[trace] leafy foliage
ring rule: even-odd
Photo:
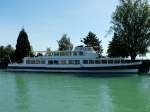
[[[102,54],[103,50],[101,45],[101,41],[99,39],[96,35],[97,34],[95,34],[91,32],[89,32],[87,36],[80,41],[82,42],[86,45],[92,47],[93,47],[93,48],[97,53]]]
[[[28,38],[28,36],[24,29],[22,29],[19,34],[17,41],[15,53],[15,60],[18,62],[22,62],[22,60],[24,57],[34,54],[30,51],[32,51]]]
[[[60,40],[56,42],[58,42],[58,46],[59,48],[57,49],[61,51],[66,50],[72,50],[73,48],[73,44],[71,42],[69,37],[67,37],[67,34],[64,34]]]
[[[112,37],[112,41],[110,41],[107,52],[109,57],[128,57],[129,56],[127,48],[125,43],[122,42],[124,41],[120,40],[122,39],[118,37],[117,34],[114,34],[113,39]]]
[[[10,58],[12,62],[13,60],[14,62],[14,52],[15,52],[14,48],[10,45],[6,46],[7,47],[3,46],[0,46],[0,57],[1,59],[5,59],[8,58],[6,59]]]
[[[143,54],[143,55],[148,52],[148,48],[150,45],[150,5],[149,5],[147,0],[120,0],[120,4],[117,6],[116,10],[113,14],[112,21],[113,25],[112,28],[115,33],[122,39],[125,44],[126,42],[126,46],[128,50],[129,55],[130,55],[132,60],[134,60],[138,54]]]

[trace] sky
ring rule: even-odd
[[[88,34],[89,30],[90,31],[94,32],[101,41],[102,39],[102,45],[104,49],[104,54],[106,54],[107,49],[109,41],[111,41],[112,37],[112,35],[107,33],[109,31],[111,24],[112,26],[111,21],[112,14],[115,10],[116,7],[118,3],[118,0],[0,0],[0,45],[6,45],[10,44],[14,47],[15,47],[17,38],[20,31],[24,26],[25,31],[27,32],[30,43],[35,51],[46,50],[46,48],[52,48],[50,49],[55,50],[58,48],[57,41],[61,38],[63,34],[67,34],[70,38],[72,43],[76,46],[83,44],[79,41]]]

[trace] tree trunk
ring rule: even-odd
[[[137,54],[134,52],[132,52],[130,58],[131,56],[131,61],[135,61]]]

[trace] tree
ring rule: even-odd
[[[11,45],[7,45],[5,48],[5,57],[8,57],[9,59],[9,61],[14,62],[15,58],[14,57],[15,50],[14,49]]]
[[[42,53],[38,53],[37,56],[43,56],[43,54]]]
[[[34,51],[33,46],[30,46],[31,49],[29,55],[30,57],[34,57],[35,56],[35,52]]]
[[[86,45],[90,47],[94,47],[93,48],[97,53],[102,54],[103,50],[101,45],[101,41],[99,39],[96,35],[97,34],[95,34],[91,32],[89,32],[87,36],[80,41],[82,42]]]
[[[58,42],[58,46],[60,47],[57,49],[61,51],[66,50],[72,50],[73,48],[73,44],[71,42],[69,37],[67,37],[67,33],[66,35],[65,33],[59,41],[56,42]]]
[[[5,46],[7,47],[4,46],[0,46],[0,59],[4,59],[5,61],[8,60],[10,61],[10,59],[13,63],[14,59],[14,51],[15,51],[13,47],[10,45]]]
[[[116,33],[114,33],[114,35],[112,39],[113,40],[109,42],[109,44],[107,52],[109,57],[128,57],[129,55],[127,49],[126,44],[122,42],[124,41],[120,40],[122,39],[118,37]]]
[[[0,46],[0,58],[3,58],[4,56],[4,46]]]
[[[150,45],[150,5],[149,5],[147,0],[120,0],[120,4],[117,6],[116,10],[113,14],[112,18],[112,22],[113,26],[112,27],[113,31],[117,34],[119,38],[121,38],[126,45],[128,52],[131,58],[131,60],[135,60],[136,56],[139,54],[145,54],[148,52],[148,48]]]
[[[17,41],[15,53],[15,60],[18,62],[22,62],[22,60],[23,58],[31,55],[32,54],[34,54],[30,51],[32,50],[30,44],[29,39],[28,41],[28,36],[24,29],[22,29],[19,34]]]

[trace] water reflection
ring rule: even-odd
[[[112,96],[112,95],[110,87],[108,83],[108,82],[105,81],[105,84],[104,81],[101,85],[100,91],[99,92],[100,94],[98,98],[99,98],[99,107],[98,105],[99,109],[99,112],[113,112],[113,104],[112,99],[113,101]]]
[[[32,110],[32,112],[40,112],[44,110],[54,111],[75,112],[76,112],[76,110],[84,112],[112,112],[112,107],[111,92],[109,88],[108,81],[103,81],[99,78],[81,78],[71,75],[72,76],[64,75],[54,75],[56,76],[50,75],[44,75],[46,76],[38,75],[30,75],[32,76],[26,75],[20,75],[22,76],[17,75],[16,78],[16,91],[17,101],[16,99],[18,111],[21,112]]]
[[[83,111],[84,112],[112,112],[112,106],[111,97],[111,93],[109,87],[107,83],[107,81],[101,81],[101,79],[97,79],[96,77],[96,79],[86,78],[84,80],[84,77],[80,83],[80,80],[78,80],[70,82],[73,93],[75,97],[72,99],[74,99],[77,104],[78,102],[78,107],[77,107],[78,109]]]
[[[139,83],[140,81],[139,86],[139,91],[143,97],[145,105],[143,106],[145,107],[143,111],[148,112],[150,112],[150,77],[149,76],[145,77],[140,77],[139,81],[140,79]]]
[[[16,103],[15,98],[15,94],[16,96],[15,91],[15,87],[16,89],[14,82],[14,76],[9,74],[5,74],[5,72],[0,70],[0,112],[11,112],[12,110],[16,110],[15,103]]]
[[[143,94],[141,94],[138,83],[139,83],[138,77],[126,77],[128,78],[118,79],[113,79],[111,83],[112,92],[113,102],[113,106],[114,112],[148,112],[150,111],[145,111],[145,105],[148,105],[146,104],[145,104],[145,100],[143,96]]]
[[[105,112],[150,112],[150,77],[140,77],[136,76],[130,77],[119,77],[107,78],[99,77],[101,78],[95,77],[79,77],[75,75],[71,74],[68,75],[64,74],[47,74],[25,73],[18,73],[9,75],[8,74],[0,75],[0,84],[3,88],[0,88],[0,111],[8,111],[12,110],[15,112],[43,112],[41,111],[48,112]],[[7,97],[12,96],[9,98]]]
[[[26,83],[22,76],[18,76],[18,74],[15,78],[16,86],[16,104],[18,112],[27,112],[28,110],[29,104],[28,99],[29,97],[27,93],[28,92],[27,81]]]

